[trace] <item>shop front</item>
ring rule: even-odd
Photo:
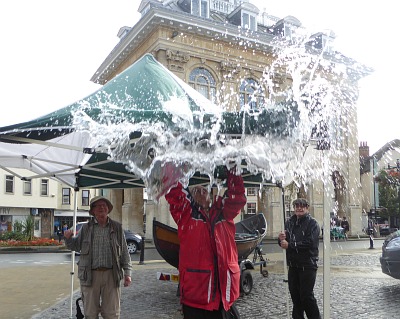
[[[54,237],[57,237],[57,232],[59,228],[63,233],[65,229],[69,229],[73,227],[73,218],[74,212],[71,210],[55,210],[54,213]],[[77,217],[76,221],[79,222],[87,221],[90,217],[89,211],[81,210],[79,212],[78,210],[76,215]]]

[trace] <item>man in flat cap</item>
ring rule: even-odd
[[[90,213],[93,217],[89,222],[82,227],[77,236],[73,237],[73,233],[71,229],[64,233],[65,240],[67,247],[73,251],[80,252],[80,259],[78,263],[78,276],[80,282],[85,319],[97,319],[100,313],[103,319],[116,319],[120,318],[120,297],[121,293],[120,288],[122,279],[124,279],[124,287],[130,286],[131,280],[131,261],[127,246],[123,229],[121,224],[111,219],[108,215],[114,207],[109,200],[102,196],[96,196],[90,202]]]
[[[318,264],[317,266],[319,251],[319,240],[320,228],[317,222],[309,213],[309,204],[307,200],[303,198],[299,198],[293,201],[294,213],[285,224],[285,231],[280,232],[278,238],[278,242],[281,247],[286,250],[286,257],[289,268],[288,275],[288,282],[291,298],[293,303],[292,318],[297,319],[304,319],[304,312],[308,319],[320,319],[321,317],[317,303],[313,292],[316,279]]]

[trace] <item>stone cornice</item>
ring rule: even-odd
[[[270,52],[279,45],[274,35],[263,32],[254,32],[242,29],[235,25],[215,21],[215,20],[198,17],[184,12],[173,10],[163,7],[152,7],[131,29],[126,36],[122,38],[102,63],[90,80],[95,83],[104,84],[113,77],[115,71],[124,61],[141,43],[147,39],[148,35],[161,26],[167,27],[186,34],[193,34],[212,39],[229,44],[236,43],[240,41],[246,42],[248,48],[261,52]],[[324,53],[324,59],[337,63],[346,65],[348,74],[352,74],[352,79],[355,81],[371,73],[373,70],[364,66],[349,58],[337,52],[332,53]],[[321,51],[309,48],[317,55],[320,55]],[[171,39],[173,35],[171,31]]]

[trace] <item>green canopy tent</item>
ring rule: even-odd
[[[152,55],[147,54],[91,95],[68,106],[33,120],[0,128],[0,168],[28,168],[37,175],[17,177],[30,179],[47,176],[54,178],[72,187],[113,188],[144,187],[142,177],[127,169],[127,165],[109,155],[114,145],[100,145],[96,137],[91,130],[90,123],[95,123],[106,127],[110,125],[118,127],[128,124],[135,125],[129,135],[130,152],[140,159],[142,167],[148,167],[152,161],[151,153],[154,143],[149,135],[143,134],[145,128],[159,125],[160,129],[167,128],[175,134],[182,135],[197,129],[200,133],[192,138],[197,142],[201,134],[206,135],[218,124],[218,135],[232,136],[273,134],[277,136],[289,136],[299,117],[295,103],[290,104],[285,108],[253,114],[242,112],[224,112],[156,61]],[[251,185],[262,183],[262,177],[251,174],[244,174],[245,181]],[[206,183],[207,177],[197,172],[190,181],[191,184]],[[177,107],[171,111],[170,103]]]
[[[128,167],[127,163],[115,157],[115,150],[129,153],[140,165],[140,170],[150,167],[154,159],[163,160],[162,147],[157,148],[159,141],[149,132],[149,128],[169,133],[172,137],[183,137],[180,144],[197,146],[204,142],[208,145],[211,138],[222,144],[230,137],[234,139],[249,135],[285,137],[290,136],[297,125],[299,114],[296,103],[288,103],[272,110],[259,112],[225,112],[198,93],[155,60],[153,56],[147,54],[91,95],[77,102],[34,120],[0,128],[0,167],[19,178],[27,180],[46,177],[52,178],[72,187],[77,191],[81,188],[120,188],[145,187],[145,182],[141,176]],[[123,144],[119,146],[113,138],[99,141],[99,130],[104,135],[125,126],[131,129]],[[243,177],[247,187],[258,186],[265,181],[263,175],[246,170],[247,164],[243,159]],[[194,170],[188,183],[193,184],[210,184],[210,176]],[[22,176],[14,168],[24,168],[33,173],[28,176]],[[71,274],[71,317],[73,301],[73,268]],[[76,224],[76,210],[77,204],[75,201],[74,228]],[[214,175],[218,176],[220,169],[216,165]],[[75,263],[73,253],[72,268]]]

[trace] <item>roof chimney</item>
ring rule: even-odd
[[[367,142],[361,142],[359,148],[359,156],[362,158],[366,158],[370,156],[369,153],[369,145],[368,147]]]

